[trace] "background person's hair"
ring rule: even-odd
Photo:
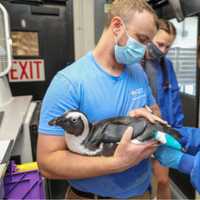
[[[155,24],[157,28],[158,26],[158,19],[156,14],[152,7],[145,1],[147,0],[114,0],[111,5],[111,7],[108,12],[107,14],[105,26],[106,28],[109,27],[112,20],[115,16],[121,17],[125,24],[127,24],[135,12],[142,12],[145,10],[152,14],[153,15],[155,19]]]
[[[159,27],[158,29],[161,30],[165,31],[167,34],[171,35],[175,38],[177,34],[177,33],[176,29],[173,23],[169,21],[163,19],[159,19],[158,23]],[[165,61],[165,57],[161,58],[160,63],[163,75],[164,80],[163,81],[163,87],[164,89],[168,89],[169,87],[169,80],[167,68]]]
[[[174,35],[172,36],[176,37],[177,33],[176,29],[173,23],[169,21],[163,19],[159,19],[158,23],[159,27],[159,30],[163,30],[164,31],[170,35]]]

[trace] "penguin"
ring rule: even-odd
[[[115,149],[117,145],[120,141],[122,137],[125,130],[130,126],[133,128],[132,137],[132,142],[137,144],[142,143],[151,139],[154,139],[163,144],[167,144],[173,148],[181,149],[182,148],[180,144],[177,140],[179,137],[179,133],[175,130],[165,125],[158,123],[153,124],[144,118],[143,117],[137,118],[132,117],[128,116],[120,117],[114,117],[99,121],[95,123],[90,123],[86,115],[82,112],[75,110],[71,110],[66,112],[62,115],[51,120],[47,123],[51,126],[58,126],[64,129],[65,133],[65,137],[66,143],[70,151],[80,154],[92,156],[99,155],[109,156],[113,154]]]

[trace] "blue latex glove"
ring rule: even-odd
[[[181,159],[183,155],[184,154],[180,151],[173,148],[168,147],[165,145],[161,145],[161,147],[160,145],[154,154],[155,158],[155,159],[159,161],[161,164],[162,165],[169,168],[178,169],[178,167],[180,163]]]
[[[180,143],[184,146],[185,150],[191,154],[195,155],[199,150],[200,152],[200,128],[184,127],[177,129],[181,134],[183,136],[180,141]]]

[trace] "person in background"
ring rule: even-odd
[[[157,33],[151,42],[147,46],[147,51],[145,56],[144,65],[144,69],[147,75],[152,92],[161,111],[161,117],[168,122],[171,126],[179,131],[182,136],[181,142],[189,153],[195,153],[199,150],[200,146],[200,129],[196,128],[188,127],[184,127],[183,124],[184,114],[183,114],[179,88],[174,69],[171,61],[166,55],[168,52],[176,37],[176,29],[172,23],[168,21],[160,19],[159,22],[159,29]],[[158,199],[170,199],[171,197],[169,185],[169,171],[167,168],[163,167],[155,160],[153,165],[154,173],[158,182],[158,188],[157,193]]]
[[[118,146],[113,156],[108,157],[98,156],[86,156],[80,155],[70,152],[67,148],[64,137],[64,130],[59,127],[47,125],[49,121],[69,110],[78,110],[84,112],[92,123],[101,120],[111,117],[120,116],[144,116],[152,122],[159,119],[144,108],[146,104],[154,110],[159,110],[152,95],[144,72],[141,66],[135,65],[143,58],[145,50],[145,45],[152,40],[157,30],[157,18],[153,10],[145,0],[115,0],[112,4],[108,17],[105,29],[95,49],[84,56],[69,66],[58,72],[51,83],[44,98],[41,111],[39,126],[39,133],[37,149],[37,160],[41,173],[46,177],[53,179],[63,179],[68,180],[70,187],[66,195],[66,199],[75,198],[104,198],[108,197],[115,198],[125,198],[136,197],[140,198],[148,190],[151,180],[151,163],[149,158],[155,150],[157,146],[156,141],[148,141],[147,143],[138,145],[131,143],[131,132],[127,131]]]

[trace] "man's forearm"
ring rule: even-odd
[[[113,173],[118,172],[119,169],[116,169],[112,157],[96,157],[82,156],[72,153],[68,151],[56,151],[58,152],[53,152],[48,158],[39,160],[39,167],[42,174],[47,177],[53,179],[79,179],[93,177],[109,174]]]
[[[56,136],[51,136],[43,134],[39,134],[38,140],[37,151],[37,160],[39,167],[40,171],[42,175],[48,178],[55,179],[82,179],[100,176],[121,172],[127,170],[127,169],[136,165],[143,160],[147,158],[155,151],[155,147],[156,143],[154,141],[150,141],[144,144],[133,144],[131,141],[132,133],[133,131],[131,127],[128,127],[124,133],[113,155],[109,157],[99,156],[84,156],[79,154],[73,153],[66,148],[64,137]]]

